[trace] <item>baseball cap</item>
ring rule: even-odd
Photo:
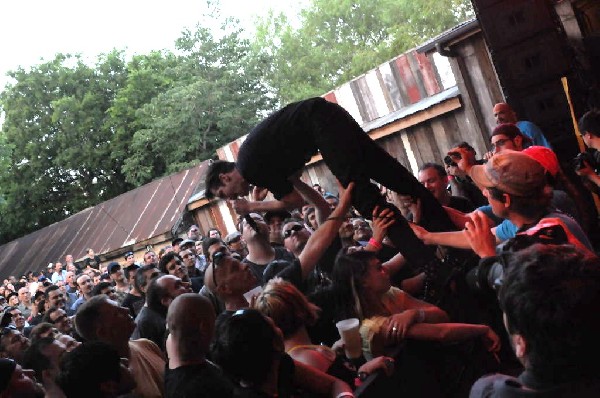
[[[476,165],[471,168],[470,175],[473,180],[478,186],[486,188],[496,187],[504,192],[518,196],[533,196],[541,192],[546,183],[544,167],[536,160],[524,153],[515,151],[503,151],[491,157],[485,165]]]
[[[546,147],[542,146],[532,146],[523,150],[522,153],[524,153],[531,157],[541,164],[544,169],[554,177],[557,175],[560,169],[559,163],[556,154],[550,149]]]
[[[121,269],[120,263],[112,261],[114,262],[110,262],[107,267],[107,272],[108,274],[112,274],[116,272]]]
[[[126,259],[130,256],[134,255],[135,254],[131,251],[129,251],[124,254],[124,258]]]
[[[338,197],[332,193],[330,192],[325,192],[323,195],[324,199],[338,199]]]
[[[185,239],[181,241],[180,246],[182,248],[187,245],[194,246],[195,244],[195,240],[189,239]]]
[[[227,235],[224,240],[226,244],[230,244],[233,241],[240,238],[241,237],[241,233],[237,231],[236,231]]]
[[[509,123],[503,123],[496,126],[493,130],[491,135],[492,137],[498,135],[503,135],[507,136],[507,137],[512,140],[518,136],[522,136],[523,142],[528,143],[532,142],[530,138],[523,134],[519,128],[515,124]]]

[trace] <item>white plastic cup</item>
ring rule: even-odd
[[[349,358],[359,358],[362,354],[362,342],[359,330],[360,324],[359,320],[356,318],[352,318],[343,320],[336,323],[337,328],[345,347],[346,356]]]

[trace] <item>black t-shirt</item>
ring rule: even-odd
[[[287,354],[283,354],[280,361],[278,377],[278,389],[277,398],[289,398],[297,396],[302,396],[293,388],[293,381],[295,369],[295,364],[291,357]],[[245,388],[240,386],[236,386],[234,397],[241,398],[267,398],[271,396],[260,391],[249,388]]]
[[[84,261],[84,267],[90,266],[90,267],[95,269],[99,269],[101,260],[100,260],[99,256],[95,255],[93,259],[92,259],[86,257]]]
[[[468,199],[464,197],[460,196],[452,196],[451,195],[450,200],[448,207],[458,210],[464,213],[469,213],[475,210],[475,207],[472,202]]]
[[[242,262],[250,267],[250,269],[256,278],[258,284],[261,284],[263,281],[263,274],[268,264],[257,264],[252,262],[245,258]],[[293,262],[295,258],[289,251],[282,247],[275,247],[275,256],[274,260],[284,260],[289,262]]]
[[[165,375],[165,393],[167,398],[193,398],[232,397],[234,384],[223,375],[220,369],[208,361],[203,364],[189,365],[173,369],[166,368]]]
[[[122,306],[127,308],[130,310],[131,314],[134,318],[138,315],[140,308],[141,310],[141,305],[134,305],[137,303],[141,302],[143,306],[144,298],[141,296],[136,296],[128,292],[120,306]]]
[[[257,186],[267,188],[277,200],[292,192],[293,187],[288,178],[303,167],[317,151],[313,136],[314,128],[310,115],[315,103],[325,100],[320,97],[290,104],[269,116],[251,130],[246,139],[240,148],[236,162],[237,168],[246,181]]]
[[[166,319],[155,311],[145,306],[141,310],[135,320],[136,327],[131,337],[134,340],[142,338],[146,338],[152,341],[163,351],[165,351],[164,340],[166,328]]]

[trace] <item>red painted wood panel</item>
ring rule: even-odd
[[[323,98],[330,102],[335,103],[337,103],[337,99],[334,91],[330,91],[330,92],[324,95]]]
[[[422,74],[424,84],[426,91],[429,96],[436,94],[442,91],[435,72],[434,67],[430,61],[426,54],[416,53],[418,52],[412,52],[418,62],[419,68]]]
[[[395,63],[403,84],[404,84],[409,100],[411,104],[418,102],[421,98],[417,84],[413,75],[406,55],[402,55],[395,60]]]

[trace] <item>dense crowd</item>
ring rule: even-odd
[[[583,202],[581,189],[567,178],[544,135],[530,122],[519,121],[508,104],[497,104],[493,111],[498,123],[490,138],[491,152],[477,160],[474,148],[463,142],[450,149],[443,165],[427,163],[420,168],[417,179],[374,143],[342,109],[319,98],[289,105],[266,119],[249,133],[236,162],[214,161],[206,175],[206,196],[228,199],[239,216],[235,231],[226,235],[214,227],[202,232],[196,225],[158,251],[126,252],[122,261],[104,264],[91,248],[78,263],[70,254],[41,270],[7,278],[0,287],[0,397],[292,397],[309,396],[354,397],[379,384],[390,396],[429,397],[600,397],[599,341],[600,263],[587,233],[599,220]],[[296,173],[317,149],[340,183],[337,188],[306,184]],[[581,121],[583,139],[592,149],[600,136],[600,116],[592,111]],[[357,341],[341,330],[340,321],[357,319]],[[581,175],[588,177],[591,166],[584,158]]]

